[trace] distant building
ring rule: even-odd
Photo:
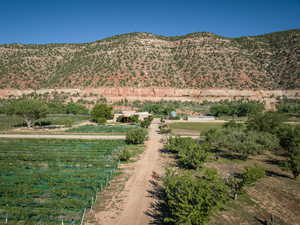
[[[189,121],[210,121],[215,120],[215,117],[213,116],[209,116],[195,115],[191,115],[193,116],[188,116],[187,119]]]
[[[116,122],[118,117],[122,116],[123,117],[130,117],[136,115],[139,117],[139,120],[143,120],[151,115],[153,115],[148,112],[144,112],[128,111],[121,111],[123,112],[114,114],[114,118],[113,121]]]

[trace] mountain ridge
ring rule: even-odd
[[[160,87],[191,88],[268,89],[296,89],[300,87],[300,29],[295,29],[262,35],[233,38],[228,38],[207,32],[199,32],[178,36],[168,37],[144,32],[140,32],[117,35],[93,42],[74,44],[43,44],[39,45],[29,44],[8,44],[0,45],[0,88],[34,89],[47,88],[78,88],[109,87],[147,87],[156,86]]]

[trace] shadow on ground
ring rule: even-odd
[[[154,172],[153,171],[152,178],[149,182],[150,183],[152,188],[148,190],[147,191],[149,195],[147,196],[150,197],[154,200],[153,201],[150,208],[146,211],[145,212],[146,215],[152,218],[150,224],[157,225],[165,225],[168,223],[164,222],[164,218],[166,218],[167,212],[167,208],[163,200],[165,199],[165,195],[163,189],[161,185],[161,178]]]

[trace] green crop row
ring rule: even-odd
[[[79,224],[85,208],[89,208],[94,203],[96,194],[105,187],[113,175],[118,166],[118,149],[126,144],[124,141],[116,140],[97,140],[93,141],[71,140],[46,140],[16,139],[18,140],[0,139],[0,223],[7,220],[9,224],[27,224],[31,225],[38,224],[57,224],[63,220],[67,224]]]

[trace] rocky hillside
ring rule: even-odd
[[[75,44],[20,45],[16,44],[0,45],[0,88],[36,89],[45,88],[80,88],[109,86],[122,87],[126,86],[137,87],[162,87],[185,88],[220,88],[243,89],[293,89],[300,88],[300,30],[290,30],[263,35],[238,38],[228,38],[205,32],[188,34],[184,36],[172,37],[159,36],[148,33],[133,33],[115,36],[91,43]]]

